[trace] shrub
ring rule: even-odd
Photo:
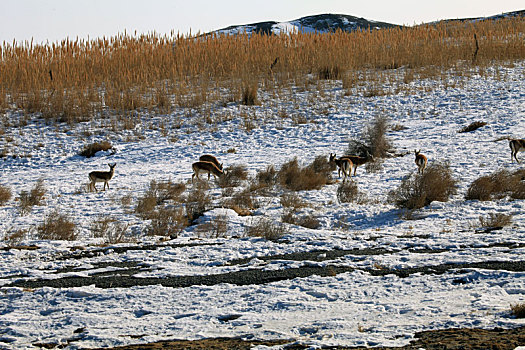
[[[37,227],[37,235],[39,239],[52,240],[66,240],[71,241],[76,240],[77,236],[75,223],[70,219],[67,215],[61,214],[57,211],[53,211],[45,218],[43,223]]]
[[[185,202],[187,219],[189,220],[189,223],[193,223],[197,219],[205,212],[211,208],[211,197],[206,193],[207,185],[203,182],[199,182],[188,195]]]
[[[235,187],[240,186],[242,181],[248,179],[248,173],[245,166],[241,165],[235,165],[237,166],[232,166],[224,170],[224,174],[218,179],[218,185],[222,188],[231,187]]]
[[[113,149],[113,147],[110,142],[106,141],[101,141],[103,142],[96,142],[88,145],[78,154],[81,156],[88,158],[95,156],[96,153],[100,151],[106,151],[112,149]]]
[[[316,229],[320,227],[320,222],[316,217],[308,215],[299,216],[292,210],[286,210],[281,217],[282,222],[296,225],[312,229]]]
[[[21,191],[19,198],[19,205],[20,211],[24,214],[30,212],[33,206],[42,204],[45,194],[47,191],[44,185],[44,179],[39,179],[32,189],[29,192],[25,191]]]
[[[329,174],[316,172],[312,166],[308,166],[303,168],[300,167],[296,158],[284,164],[283,164],[277,175],[277,179],[282,186],[290,190],[294,191],[318,189],[330,182]]]
[[[270,187],[273,187],[277,182],[277,172],[274,165],[268,165],[266,169],[260,171],[256,173],[255,181],[251,185],[252,190]]]
[[[138,201],[135,212],[145,219],[149,219],[149,216],[153,211],[157,205],[160,205],[167,201],[182,202],[181,194],[185,191],[186,187],[184,183],[174,183],[170,181],[172,180],[158,182],[154,180],[151,180],[148,188],[144,194],[144,196],[138,199]]]
[[[386,133],[388,130],[388,118],[384,116],[376,116],[373,122],[366,128],[364,136],[365,142],[368,146],[370,150],[369,151],[372,156],[376,158],[385,158],[392,147],[391,141],[386,137]]]
[[[257,98],[257,91],[258,89],[257,84],[249,84],[244,87],[242,93],[242,97],[241,102],[243,105],[252,106],[257,104],[258,103]]]
[[[28,232],[28,230],[23,229],[19,229],[17,230],[8,230],[5,234],[4,241],[11,246],[21,245],[20,244],[25,238]]]
[[[0,205],[4,205],[5,204],[12,198],[12,194],[11,189],[5,186],[1,185],[0,186]]]
[[[477,199],[475,200],[485,201],[504,198],[508,195],[516,199],[525,199],[525,184],[522,180],[524,170],[519,170],[512,173],[506,170],[501,170],[492,174],[478,178],[470,185],[465,196],[465,199],[470,200]]]
[[[150,216],[151,222],[147,229],[147,234],[153,236],[168,236],[174,240],[182,230],[189,225],[188,217],[185,215],[183,207],[161,207],[153,212]]]
[[[462,133],[464,133],[473,131],[483,126],[487,125],[487,123],[485,122],[479,121],[475,121],[477,122],[473,122],[467,126],[464,127],[457,132]]]
[[[332,65],[330,66],[324,66],[320,68],[319,67],[318,75],[319,79],[324,80],[336,80],[341,79],[341,70],[338,66]]]
[[[516,317],[517,318],[525,318],[525,303],[517,303],[510,306],[512,315]]]
[[[254,237],[261,237],[267,240],[273,241],[277,240],[281,238],[289,232],[286,229],[282,224],[277,222],[273,222],[266,218],[259,218],[261,219],[252,220],[250,224],[245,228],[245,232],[247,236]]]
[[[497,228],[507,226],[511,224],[512,222],[512,215],[508,214],[498,213],[489,213],[488,219],[481,216],[479,218],[480,223],[481,227],[488,228]]]
[[[342,183],[338,186],[337,193],[337,197],[340,203],[344,203],[353,202],[357,200],[358,194],[358,189],[357,185],[352,181],[348,181],[350,182]]]
[[[93,221],[91,225],[91,232],[95,238],[103,238],[105,243],[112,244],[124,242],[128,241],[126,238],[126,232],[129,226],[128,224],[120,223],[117,219],[110,217],[104,216],[100,216],[97,220]]]
[[[301,208],[307,207],[307,203],[302,200],[296,193],[283,193],[280,198],[280,202],[282,206],[286,208],[290,208],[295,211]]]
[[[421,208],[428,205],[434,201],[447,202],[450,196],[456,193],[457,180],[452,177],[452,173],[449,166],[437,163],[427,167],[423,174],[411,174],[404,179],[398,188],[389,193],[389,199],[399,207],[411,210]]]

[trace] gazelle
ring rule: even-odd
[[[89,186],[90,190],[94,189],[98,192],[96,185],[95,187],[96,182],[104,182],[104,186],[103,190],[105,190],[106,186],[107,186],[109,190],[109,183],[108,183],[112,178],[114,174],[114,169],[116,165],[116,163],[112,163],[114,164],[108,164],[110,168],[110,171],[93,171],[88,174],[89,178],[91,182]]]
[[[420,153],[420,150],[416,151],[417,150],[414,150],[415,156],[415,162],[418,168],[418,173],[420,173],[422,174],[427,164],[427,157],[424,155]]]
[[[223,170],[223,164],[219,162],[215,156],[207,154],[206,154],[199,157],[199,161],[202,161],[214,163],[220,170]]]
[[[338,177],[340,177],[341,170],[344,173],[343,184],[346,180],[347,175],[351,178],[352,175],[351,172],[353,165],[352,161],[348,158],[340,157],[342,158],[336,158],[336,154],[332,154],[330,153],[329,163],[330,162],[335,162],[335,163],[338,168]]]
[[[525,139],[514,139],[510,140],[509,145],[511,149],[511,161],[512,163],[514,159],[519,163],[520,163],[517,157],[517,153],[521,151],[525,151]]]
[[[223,170],[218,168],[214,163],[210,162],[203,161],[199,161],[192,164],[193,173],[192,178],[192,182],[194,181],[194,177],[197,177],[199,180],[199,173],[203,172],[207,172],[208,174],[208,181],[210,178],[210,174],[212,174],[216,177],[219,177],[224,174]]]
[[[342,156],[341,159],[348,159],[352,162],[353,166],[353,173],[354,177],[356,174],[356,170],[358,166],[374,160],[373,156],[367,151],[367,155],[366,157],[362,157],[353,155]]]

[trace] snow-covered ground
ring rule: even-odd
[[[19,156],[0,159],[1,185],[11,188],[14,198],[0,208],[0,239],[19,229],[29,230],[24,244],[39,246],[37,250],[13,249],[0,251],[0,348],[31,348],[31,343],[68,343],[69,348],[102,347],[169,339],[195,339],[220,336],[293,339],[310,345],[375,345],[398,346],[407,344],[417,331],[457,327],[517,327],[525,322],[510,315],[510,305],[525,302],[525,272],[476,269],[452,270],[442,274],[415,274],[402,278],[394,275],[374,276],[364,270],[386,268],[395,269],[455,263],[498,261],[522,261],[525,248],[506,246],[525,241],[525,201],[506,198],[495,201],[465,201],[464,196],[469,185],[477,178],[504,168],[513,171],[523,166],[511,162],[508,141],[492,142],[502,136],[525,138],[525,61],[513,65],[485,68],[483,76],[451,76],[447,82],[423,80],[411,82],[409,92],[372,97],[345,94],[340,81],[326,82],[323,91],[297,89],[288,95],[265,94],[259,90],[260,106],[246,107],[232,103],[212,110],[212,116],[224,121],[213,123],[196,122],[200,115],[179,109],[169,116],[144,115],[134,129],[114,132],[107,121],[81,124],[76,127],[49,125],[37,120],[20,127],[5,127],[8,121],[12,126],[18,116],[12,111],[3,116],[5,131],[0,146]],[[350,139],[358,139],[361,132],[376,115],[387,116],[392,124],[406,127],[387,134],[398,152],[412,152],[407,156],[386,159],[381,170],[371,173],[360,167],[354,180],[367,199],[362,203],[339,203],[335,194],[339,183],[297,193],[310,205],[302,211],[318,218],[322,226],[314,230],[292,225],[282,241],[273,242],[245,236],[245,229],[257,216],[279,221],[284,210],[277,196],[258,199],[263,205],[250,216],[238,216],[234,211],[218,208],[205,213],[200,222],[226,216],[229,228],[224,238],[207,238],[192,225],[160,249],[130,250],[107,249],[104,254],[78,259],[57,259],[81,246],[88,250],[99,249],[100,240],[92,237],[90,225],[102,216],[110,216],[126,224],[139,243],[115,244],[121,246],[151,243],[156,238],[143,236],[147,223],[131,211],[152,180],[190,181],[192,164],[203,153],[214,153],[226,167],[244,164],[252,176],[272,163],[277,167],[295,157],[305,166],[318,155],[343,154]],[[111,271],[121,262],[136,262],[149,268],[136,274],[137,278],[216,274],[251,269],[276,270],[304,266],[346,266],[356,270],[325,277],[313,276],[257,285],[220,285],[174,288],[157,285],[120,288],[77,287],[24,289],[7,285],[21,279],[52,279]],[[448,162],[459,183],[458,191],[448,203],[435,202],[420,211],[418,220],[403,220],[397,208],[387,201],[389,191],[396,188],[407,174],[415,170],[413,149],[428,155],[429,163]],[[245,264],[228,264],[234,259],[320,250],[380,248],[392,251],[388,254],[358,256],[350,254],[326,261],[252,260]],[[80,238],[73,242],[36,240],[36,228],[50,212],[57,210],[75,220]],[[22,216],[15,198],[35,185],[42,178],[46,187],[45,205],[34,207],[31,212]],[[107,163],[118,163],[109,190],[98,193],[82,191],[91,170],[107,170]],[[476,233],[480,218],[493,213],[512,214],[512,225],[488,233]],[[86,144],[107,139],[116,147],[116,153],[101,152],[91,159],[76,155]],[[489,123],[472,133],[457,133],[461,128],[477,120]],[[215,199],[221,196],[221,191],[212,180],[210,192]],[[122,197],[132,198],[129,207],[122,205]],[[222,318],[233,315],[235,319],[227,322]]]

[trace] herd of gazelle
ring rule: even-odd
[[[374,160],[373,156],[367,152],[367,157],[353,156],[343,156],[336,159],[336,154],[330,153],[329,161],[335,163],[338,169],[338,174],[339,178],[343,172],[343,184],[346,180],[347,176],[351,178],[353,169],[353,175],[356,176],[356,171],[358,166]],[[196,176],[199,180],[199,173],[208,173],[208,181],[212,175],[217,178],[224,174],[223,168],[223,164],[218,161],[216,157],[208,154],[200,156],[199,161],[192,164],[193,175],[192,176],[192,183]],[[111,170],[107,171],[94,171],[89,173],[90,184],[89,185],[90,190],[98,191],[95,185],[98,182],[104,182],[103,190],[109,187],[109,182],[113,176],[116,163],[108,164]],[[525,139],[511,139],[509,143],[511,151],[511,160],[520,163],[517,157],[517,153],[521,151],[525,151]],[[415,163],[418,168],[418,173],[422,174],[427,165],[428,160],[426,156],[420,153],[420,150],[414,150],[415,158]]]

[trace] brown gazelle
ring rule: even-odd
[[[223,170],[219,169],[214,163],[210,162],[203,161],[199,161],[192,164],[193,173],[192,178],[192,182],[194,181],[194,177],[198,177],[196,178],[199,179],[199,173],[203,172],[207,172],[208,174],[208,180],[210,179],[210,175],[212,174],[216,177],[219,177],[224,174]]]
[[[214,156],[212,155],[206,154],[199,157],[199,161],[202,161],[214,163],[220,170],[223,170],[223,164],[221,163],[219,163],[218,159]]]
[[[511,149],[511,161],[512,163],[514,159],[519,163],[520,163],[517,157],[517,153],[521,151],[525,151],[525,139],[514,139],[510,140],[509,145]]]
[[[329,163],[330,162],[335,162],[335,163],[338,168],[338,177],[340,177],[340,175],[341,171],[342,171],[344,175],[343,180],[343,184],[346,180],[347,175],[351,178],[352,175],[351,172],[353,165],[351,160],[350,159],[341,157],[342,158],[336,158],[336,154],[332,154],[330,153]]]
[[[427,164],[427,157],[419,152],[421,151],[419,150],[414,150],[415,156],[415,162],[418,168],[418,173],[420,173],[422,174]]]
[[[110,171],[94,171],[89,173],[89,178],[91,182],[89,186],[91,190],[93,189],[96,191],[98,191],[95,185],[97,181],[98,182],[104,182],[104,186],[103,190],[105,190],[107,185],[108,189],[109,189],[109,183],[108,183],[112,178],[114,174],[114,169],[116,165],[116,163],[112,163],[114,164],[108,164],[110,168]]]
[[[373,156],[367,151],[367,156],[365,157],[358,156],[352,155],[342,156],[341,159],[348,159],[352,162],[353,166],[353,173],[354,177],[356,174],[356,170],[358,166],[374,160]],[[350,171],[352,170],[351,168]]]

